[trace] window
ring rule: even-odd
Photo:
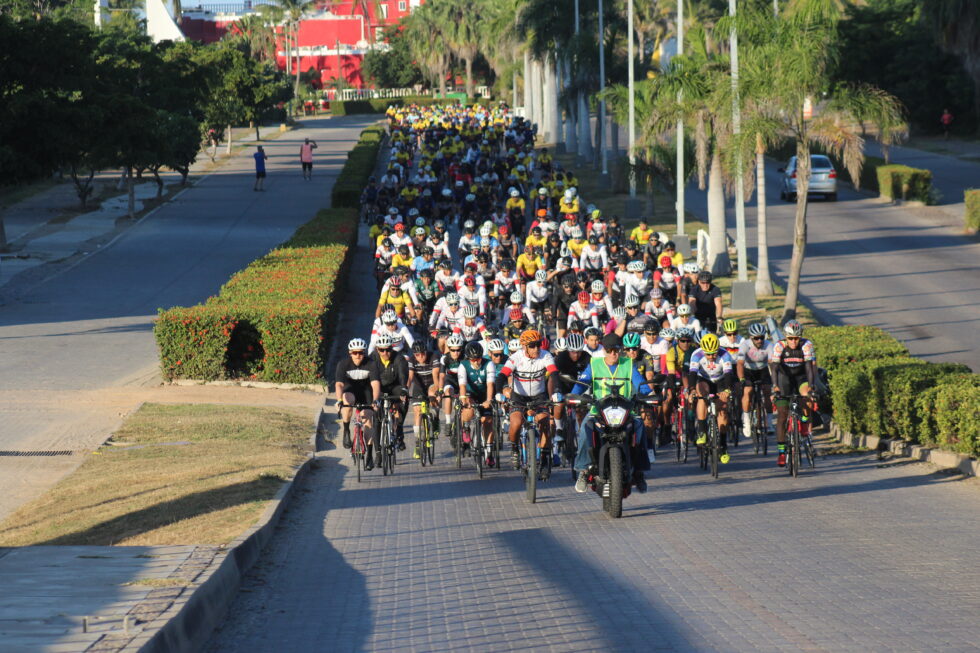
[[[404,0],[400,0],[398,3],[398,10],[404,12],[406,9],[406,1]]]
[[[388,6],[384,4],[383,3],[380,7],[384,20],[388,18]]]

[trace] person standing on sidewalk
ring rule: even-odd
[[[264,191],[263,185],[266,174],[265,162],[268,157],[262,146],[258,146],[256,151],[253,155],[255,160],[256,178],[255,184],[253,188],[254,191]]]
[[[954,120],[954,116],[947,107],[943,112],[940,119],[944,134],[944,139],[948,140],[949,135],[949,131],[951,127]]]
[[[301,145],[300,154],[303,176],[307,180],[311,180],[312,176],[313,156],[313,150],[317,148],[316,142],[306,138],[303,144]]]

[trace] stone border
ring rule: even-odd
[[[174,379],[164,384],[180,386],[196,386],[243,387],[262,389],[291,390],[302,390],[311,391],[323,394],[328,392],[329,388],[326,384],[310,384],[278,383],[259,381],[243,381],[225,380],[209,381],[198,379]]]
[[[871,435],[855,435],[841,429],[835,422],[831,422],[829,431],[831,436],[846,445],[880,451],[887,451],[900,456],[907,457],[934,464],[945,469],[955,469],[965,475],[977,477],[980,473],[980,462],[966,455],[939,449],[927,447],[898,439],[889,439]]]
[[[200,651],[224,618],[239,589],[242,579],[259,557],[262,551],[270,542],[282,515],[298,486],[305,478],[316,461],[318,430],[310,437],[311,451],[304,462],[297,466],[291,479],[285,482],[270,502],[257,523],[228,545],[224,555],[217,557],[196,579],[193,587],[176,599],[171,606],[156,619],[141,625],[143,633],[130,641],[121,651],[147,653],[173,653],[177,651]]]

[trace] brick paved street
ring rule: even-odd
[[[980,531],[980,482],[943,474],[930,465],[878,460],[874,454],[829,455],[795,481],[776,469],[771,456],[764,460],[739,450],[716,482],[690,464],[657,461],[647,494],[629,497],[622,520],[609,520],[595,494],[575,495],[568,477],[553,478],[539,492],[539,504],[527,505],[516,472],[495,472],[481,482],[470,468],[458,472],[445,457],[447,444],[440,439],[443,456],[433,470],[404,457],[392,478],[371,471],[360,485],[337,449],[331,449],[288,511],[273,544],[246,581],[224,624],[208,646],[210,651],[410,651],[781,650],[876,651],[976,650],[980,637],[980,567],[975,563]],[[338,343],[367,330],[372,297],[351,293]],[[361,256],[353,275],[360,280],[367,263]]]

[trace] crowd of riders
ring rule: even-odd
[[[655,232],[644,218],[630,227],[579,195],[576,173],[561,166],[546,148],[535,148],[536,127],[501,105],[394,107],[388,110],[390,156],[379,177],[371,177],[361,199],[378,300],[371,332],[348,342],[348,356],[337,365],[335,380],[338,399],[343,406],[360,406],[368,442],[367,469],[378,463],[370,426],[382,396],[396,397],[398,449],[404,449],[404,419],[427,401],[438,414],[438,429],[446,430],[455,402],[462,406],[464,422],[478,416],[486,429],[494,401],[505,403],[511,420],[501,435],[510,441],[512,462],[518,464],[517,434],[529,409],[540,424],[542,456],[554,456],[565,441],[577,444],[577,491],[584,491],[594,460],[591,417],[566,405],[566,395],[594,392],[612,379],[622,379],[633,394],[656,394],[661,399],[657,407],[638,409],[639,426],[632,448],[633,485],[642,492],[655,447],[673,439],[669,416],[682,395],[693,409],[689,437],[696,446],[705,443],[709,402],[715,402],[723,449],[720,462],[728,462],[727,443],[747,434],[754,389],[759,389],[778,439],[778,465],[785,465],[784,445],[788,395],[809,395],[816,376],[814,348],[797,321],[786,322],[781,333],[759,322],[744,326],[725,316],[722,295],[710,272],[685,259],[665,233]],[[345,447],[350,447],[351,408],[342,408]],[[486,466],[501,465],[488,454]]]

